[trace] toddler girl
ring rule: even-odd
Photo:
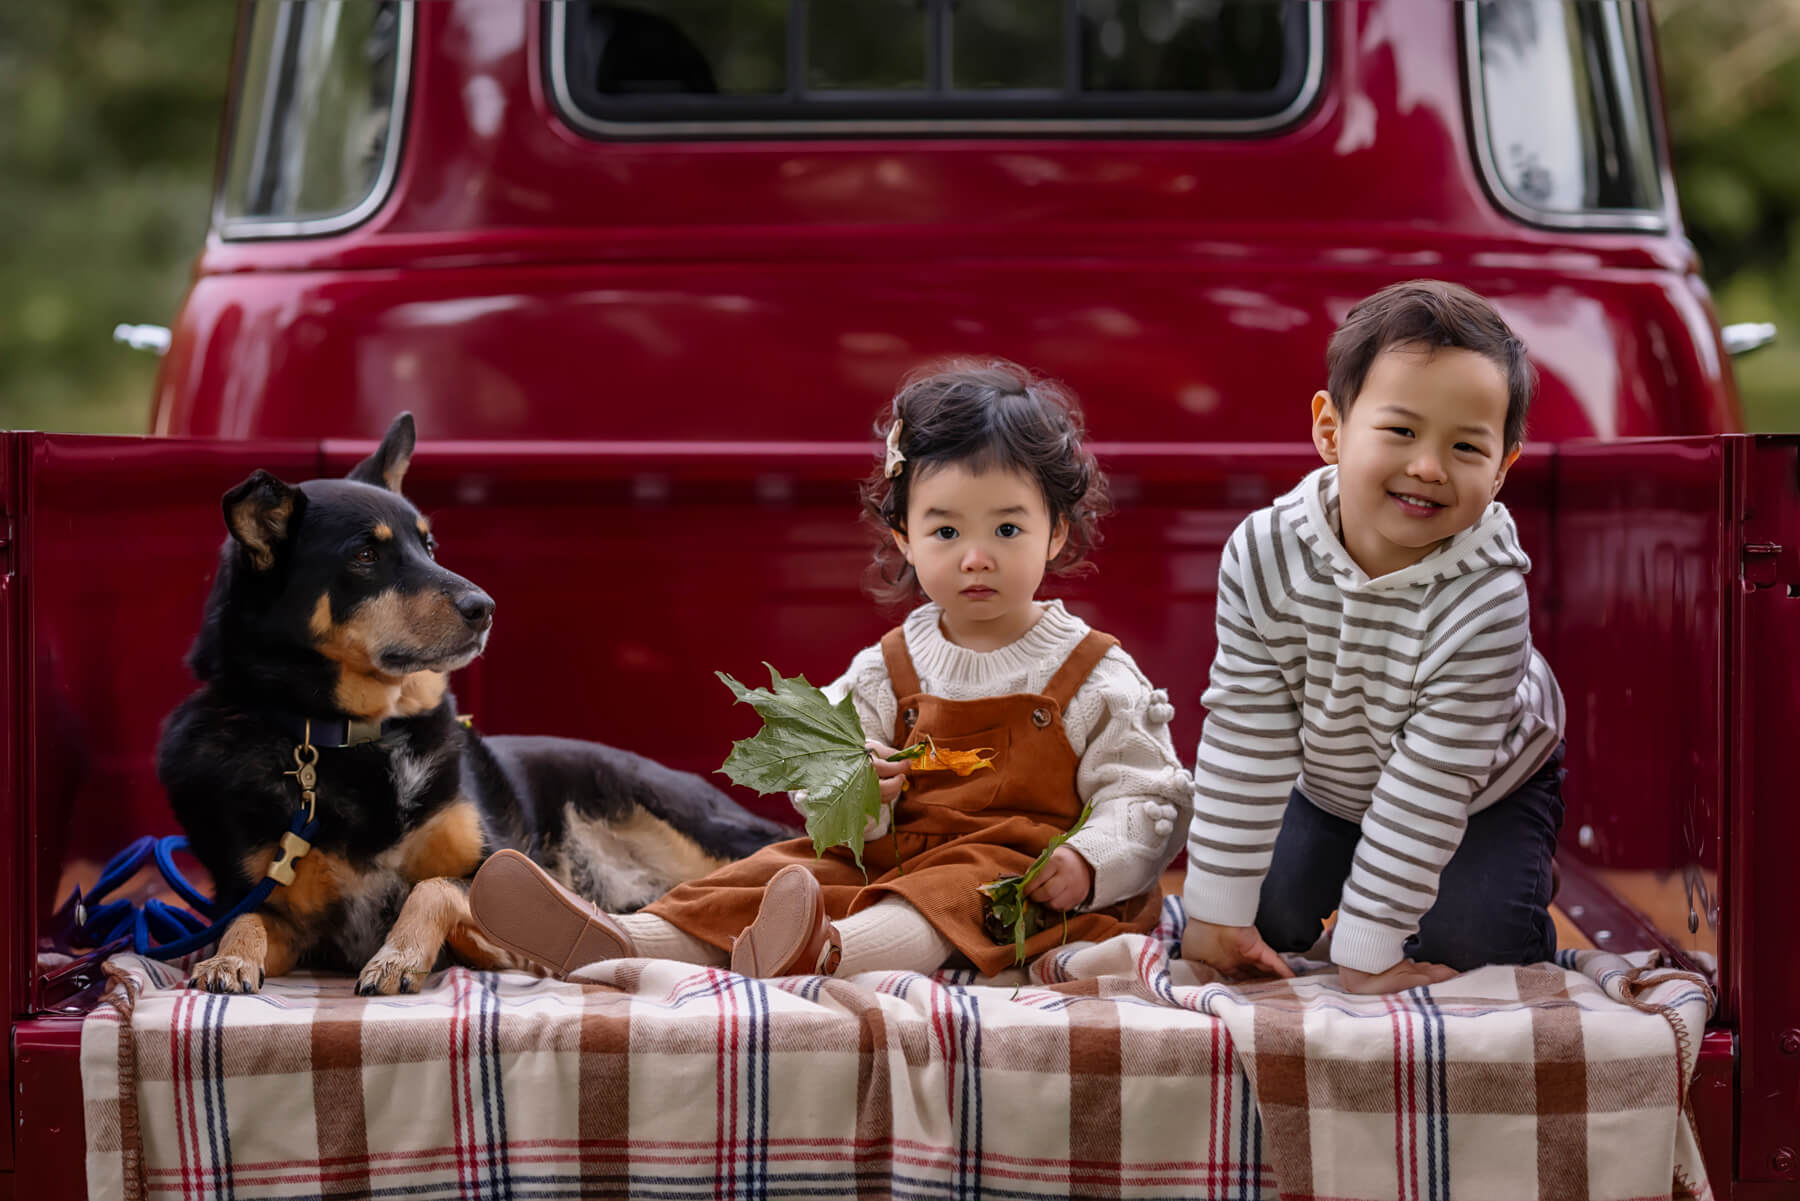
[[[864,873],[844,846],[817,856],[807,837],[780,843],[675,889],[636,915],[599,914],[516,851],[502,851],[484,864],[471,889],[471,910],[488,937],[559,974],[606,957],[646,956],[721,966],[752,976],[937,969],[959,957],[990,976],[1012,964],[1016,950],[985,932],[980,884],[1023,871],[1092,804],[1088,822],[1050,857],[1029,895],[1066,915],[1068,941],[1152,930],[1162,908],[1158,876],[1179,850],[1192,807],[1192,784],[1170,742],[1171,706],[1112,637],[1093,630],[1058,601],[1035,598],[1044,574],[1083,565],[1105,503],[1105,480],[1083,442],[1081,415],[1066,391],[1007,362],[955,362],[908,380],[876,425],[888,450],[863,490],[865,510],[880,531],[875,565],[881,599],[926,598],[898,627],[855,656],[844,675],[824,690],[834,703],[849,695],[862,724],[881,784],[882,812],[865,830]],[[993,765],[964,776],[885,761],[895,749],[930,738],[939,748],[981,750]],[[1052,949],[1066,938],[1062,921],[1051,921],[1025,944],[1028,957]]]

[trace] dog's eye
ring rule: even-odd
[[[379,552],[373,547],[363,547],[353,557],[355,562],[364,565],[372,565],[379,560]]]
[[[427,538],[424,543],[424,549],[426,554],[435,560],[438,543],[435,538]]]

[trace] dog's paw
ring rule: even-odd
[[[248,994],[258,992],[265,979],[263,967],[259,964],[235,955],[218,955],[203,961],[197,965],[187,983],[189,987],[216,993],[231,993]]]
[[[360,996],[401,994],[421,991],[430,966],[418,952],[390,944],[385,944],[366,964],[359,976],[355,991]]]

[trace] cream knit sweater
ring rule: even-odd
[[[1067,843],[1093,867],[1095,878],[1090,907],[1104,907],[1143,893],[1180,850],[1193,805],[1193,781],[1176,754],[1168,728],[1174,712],[1165,691],[1153,687],[1128,654],[1114,646],[1078,690],[1062,720],[1070,743],[1080,760],[1075,784],[1081,801],[1095,804],[1086,826]],[[977,652],[954,645],[940,632],[940,607],[930,602],[914,610],[903,622],[906,642],[924,693],[949,700],[968,700],[1042,691],[1056,670],[1090,631],[1088,624],[1068,612],[1060,601],[1049,601],[1036,624],[1016,642],[991,652]],[[823,690],[834,703],[849,695],[867,736],[885,743],[892,740],[899,706],[878,644],[858,652],[844,675]]]

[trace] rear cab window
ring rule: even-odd
[[[876,134],[1264,132],[1295,122],[1317,96],[1323,65],[1323,11],[1305,0],[872,0],[852,5],[814,0],[636,0],[630,5],[561,1],[546,5],[546,58],[552,95],[570,125],[596,137],[866,136]]]
[[[1637,0],[1483,0],[1463,6],[1472,135],[1484,182],[1497,205],[1524,221],[1549,226],[1661,230],[1666,226],[1663,154],[1659,146],[1655,102],[1650,90],[1647,13]]]
[[[412,54],[414,4],[395,0],[255,0],[243,24],[223,177],[215,203],[214,228],[227,239],[316,235],[348,229],[370,216],[386,197],[397,169]]]

